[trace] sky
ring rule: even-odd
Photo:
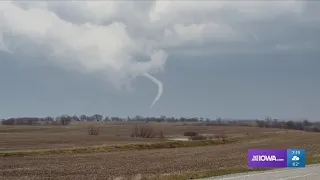
[[[206,118],[263,119],[267,116],[279,119],[296,119],[307,118],[312,121],[319,120],[320,88],[318,67],[320,67],[320,2],[313,1],[178,1],[150,1],[76,1],[0,1],[0,118],[31,116],[56,116],[64,114],[75,115],[85,114],[89,115],[98,114],[123,117],[139,115],[147,116],[202,117]]]

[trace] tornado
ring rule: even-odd
[[[149,79],[156,84],[157,84],[158,88],[158,93],[150,107],[151,109],[155,103],[159,100],[163,92],[163,86],[162,82],[157,79],[151,75],[147,73],[144,73],[144,76]]]

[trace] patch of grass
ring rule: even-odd
[[[208,138],[205,136],[201,135],[198,135],[194,136],[190,136],[189,139],[192,140],[205,140]]]
[[[92,125],[88,126],[88,134],[91,135],[95,135],[95,136],[99,135],[99,127],[93,126],[95,125]]]
[[[233,168],[231,169],[222,169],[214,171],[206,171],[194,172],[190,172],[178,174],[165,175],[151,178],[153,180],[184,180],[195,179],[212,177],[217,176],[221,176],[231,174],[240,173],[251,172],[262,171],[273,170],[269,168],[258,168],[254,169],[248,168]],[[316,164],[320,163],[320,156],[307,156],[306,159],[306,163],[307,165]]]
[[[199,134],[196,132],[184,132],[184,136],[197,136]]]
[[[20,125],[23,126],[19,128],[11,127],[0,128],[0,133],[33,133],[40,132],[46,129],[41,126],[36,126],[24,125]]]
[[[269,170],[267,169],[253,169],[243,168],[240,168],[236,169],[222,169],[214,171],[208,171],[194,172],[190,172],[179,174],[166,175],[157,177],[150,178],[153,180],[184,180],[195,179],[211,177],[216,176],[220,176],[230,174],[240,173],[247,172],[251,172]]]
[[[306,159],[306,164],[316,164],[320,163],[320,155],[316,156],[307,156]]]
[[[156,137],[156,134],[153,128],[151,127],[146,127],[148,126],[142,127],[141,127],[137,125],[135,125],[135,126],[132,130],[132,131],[130,135],[131,137],[146,138],[152,138]]]
[[[99,152],[113,152],[118,151],[141,150],[147,150],[156,149],[171,148],[194,147],[202,146],[217,145],[231,143],[237,141],[235,140],[224,141],[214,140],[200,140],[198,141],[186,141],[168,142],[164,142],[144,144],[137,144],[115,145],[111,145],[109,146],[105,145],[101,146],[83,147],[75,148],[53,149],[34,150],[24,151],[16,151],[0,152],[0,157],[26,156],[48,155],[52,155],[75,154],[92,153]]]

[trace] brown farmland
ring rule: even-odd
[[[54,155],[50,154],[27,156],[16,156],[0,157],[0,179],[12,180],[29,179],[33,180],[40,179],[76,179],[80,180],[95,179],[128,179],[158,178],[159,179],[187,179],[191,177],[200,177],[203,172],[227,170],[233,171],[237,169],[245,168],[247,161],[246,153],[248,148],[306,148],[308,156],[318,158],[320,154],[320,137],[319,133],[305,132],[266,128],[226,126],[201,126],[192,124],[182,125],[175,123],[162,124],[160,123],[151,123],[147,126],[154,128],[156,132],[163,132],[164,136],[169,137],[181,137],[185,131],[193,131],[198,133],[212,136],[222,131],[229,137],[239,137],[236,142],[198,147],[169,148],[140,150],[130,149],[122,151],[66,154]],[[97,125],[100,131],[98,136],[88,136],[87,128],[88,124],[76,124],[68,126],[0,126],[0,152],[17,150],[22,151],[36,149],[78,147],[85,147],[95,145],[118,145],[132,143],[152,143],[167,141],[159,138],[150,138],[146,139],[129,137],[134,125],[129,123],[110,123]],[[177,177],[172,174],[187,174],[189,175]]]
[[[21,126],[0,126],[0,151],[33,149],[56,148],[79,147],[97,145],[123,144],[130,143],[156,142],[161,140],[153,138],[151,139],[131,138],[130,134],[133,128],[136,123],[122,123],[109,123],[105,124],[101,123],[92,123],[99,128],[100,131],[98,136],[89,136],[87,131],[88,125],[87,123],[77,123],[67,126],[27,126],[29,125]],[[278,131],[280,129],[248,127],[242,127],[236,126],[232,127],[218,126],[202,126],[195,124],[170,123],[165,124],[161,123],[151,123],[147,124],[140,124],[143,126],[152,127],[156,133],[162,132],[166,137],[183,136],[183,133],[187,131],[194,131],[203,134],[215,134],[223,130],[224,130],[226,134],[233,135],[243,135],[247,133],[254,135],[263,132],[271,132]]]

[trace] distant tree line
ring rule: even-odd
[[[257,125],[261,128],[277,128],[288,129],[305,131],[318,132],[320,132],[320,128],[319,123],[314,123],[307,121],[309,120],[295,121],[290,120],[288,121],[278,121],[277,119],[271,120],[273,119],[267,119],[265,120],[256,120]]]
[[[167,122],[171,123],[175,122],[188,123],[198,123],[199,125],[216,126],[257,126],[261,128],[277,128],[297,130],[307,131],[320,132],[320,122],[311,122],[306,119],[299,121],[291,121],[293,120],[286,121],[282,121],[275,119],[270,118],[272,117],[267,117],[263,120],[228,120],[220,118],[214,119],[193,117],[189,118],[179,117],[181,118],[163,116],[157,117],[144,117],[139,115],[132,117],[123,118],[119,117],[114,117],[104,116],[99,114],[95,114],[91,116],[83,115],[77,116],[63,115],[55,117],[45,117],[41,118],[35,117],[25,117],[4,119],[0,121],[4,125],[33,125],[40,124],[63,125],[68,125],[73,121],[80,122],[101,121],[99,122],[118,121],[143,122],[147,123],[150,122]]]

